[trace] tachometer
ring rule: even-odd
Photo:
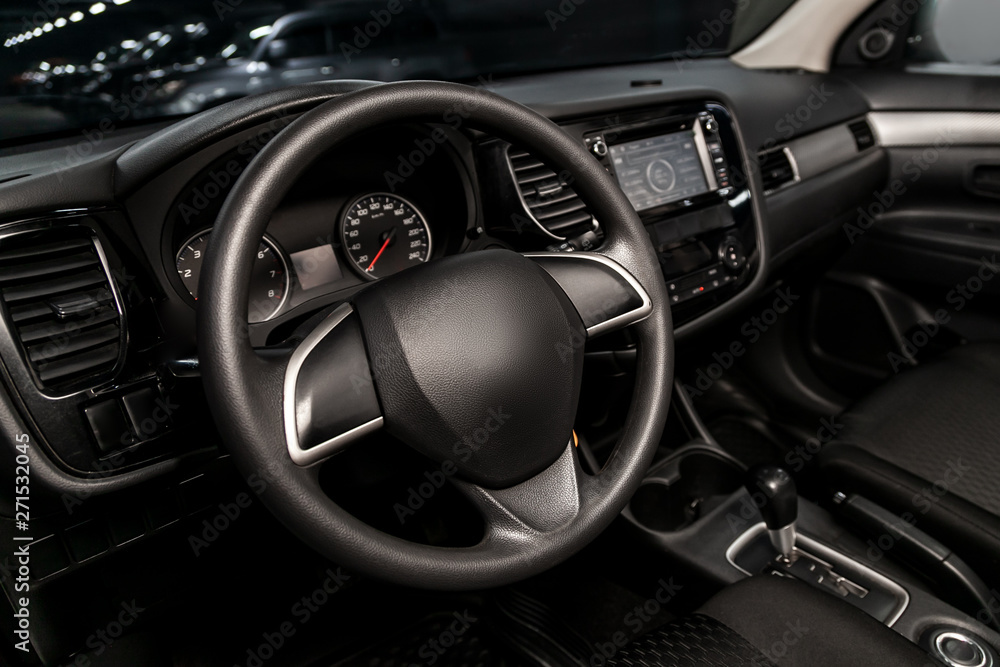
[[[431,234],[425,219],[412,203],[394,194],[376,193],[364,196],[354,201],[347,209],[341,221],[341,239],[351,265],[360,274],[370,280],[382,278],[427,261],[431,254]]]
[[[275,244],[265,237],[260,244],[255,258],[251,276],[248,321],[253,323],[263,322],[275,316],[281,308],[289,291],[289,278],[286,260]],[[202,231],[183,244],[176,257],[176,268],[181,281],[196,301],[198,297],[198,283],[210,231]]]

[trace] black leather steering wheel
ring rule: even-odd
[[[632,206],[603,167],[555,124],[523,106],[481,89],[438,82],[406,82],[369,87],[329,101],[303,114],[266,145],[240,177],[217,219],[200,280],[199,351],[210,406],[233,458],[244,475],[265,475],[270,482],[261,499],[284,524],[319,552],[349,568],[402,584],[438,589],[474,589],[500,585],[544,571],[580,549],[611,523],[637,488],[654,455],[667,416],[673,371],[673,337],[665,286],[650,240]],[[501,249],[446,257],[373,283],[348,303],[335,308],[288,354],[268,354],[250,347],[247,315],[252,260],[272,213],[294,182],[319,156],[357,133],[402,122],[452,122],[456,120],[527,148],[551,165],[572,175],[573,186],[602,225],[606,237],[599,253],[522,255]],[[416,544],[376,530],[339,507],[320,489],[318,466],[366,433],[381,428],[455,472],[451,479],[482,513],[486,528],[482,541],[473,547],[445,548]],[[630,325],[638,346],[635,395],[622,436],[604,469],[593,477],[582,472],[572,438],[583,366],[583,345],[587,338]]]

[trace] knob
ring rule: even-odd
[[[793,557],[795,541],[795,527],[798,499],[795,483],[790,474],[782,468],[771,465],[760,465],[750,470],[747,476],[745,486],[757,505],[767,527],[772,544],[782,556],[789,560]]]
[[[715,134],[718,130],[718,125],[716,121],[710,116],[705,116],[703,122],[703,126],[705,131],[710,134]]]
[[[603,139],[598,138],[593,141],[590,148],[592,153],[599,158],[605,157],[608,153],[608,147]]]
[[[730,237],[726,239],[720,244],[718,252],[719,259],[730,271],[735,273],[740,271],[745,265],[747,260],[745,250],[743,245],[738,239]]]

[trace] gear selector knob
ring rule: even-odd
[[[798,498],[795,484],[790,474],[782,468],[771,465],[759,465],[750,470],[747,475],[745,486],[758,507],[768,529],[772,545],[787,559],[792,559],[795,543],[795,524],[797,517]]]

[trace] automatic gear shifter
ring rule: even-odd
[[[767,528],[771,542],[787,562],[791,561],[794,554],[798,498],[795,484],[790,474],[782,468],[771,465],[760,465],[748,471],[745,487],[758,506]]]

